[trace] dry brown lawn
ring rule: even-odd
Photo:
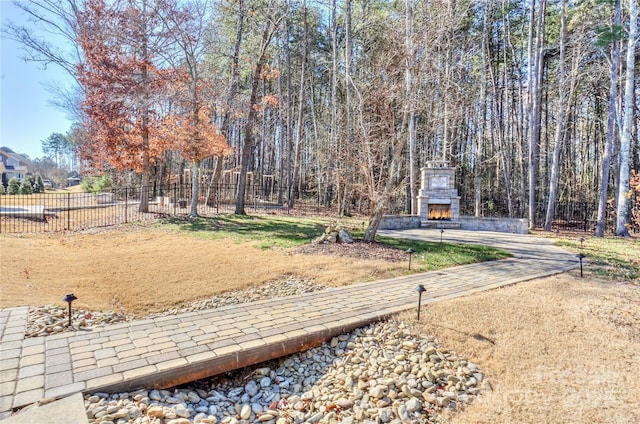
[[[420,323],[415,322],[415,310],[400,315],[421,333],[435,336],[441,343],[482,367],[492,387],[470,406],[446,418],[453,423],[640,423],[640,286],[635,282],[617,282],[580,278],[576,271],[431,305],[424,312]],[[385,277],[399,272],[406,264],[339,257],[292,254],[283,250],[264,250],[227,240],[211,241],[155,229],[128,229],[124,231],[102,231],[96,234],[0,236],[0,306],[57,304],[65,293],[71,291],[79,297],[78,307],[93,309],[114,309],[134,313],[159,310],[174,304],[205,297],[222,291],[255,285],[289,274],[332,286]]]
[[[431,305],[418,326],[412,312],[401,315],[408,321],[413,320],[417,332],[433,335],[445,346],[456,351],[481,366],[487,374],[493,390],[485,393],[474,404],[449,418],[452,423],[640,423],[640,285],[582,280],[577,273],[573,272]]]
[[[71,291],[80,299],[74,303],[77,307],[95,310],[112,310],[135,314],[159,311],[170,306],[210,296],[224,291],[259,285],[286,275],[293,275],[322,284],[335,286],[382,278],[402,269],[407,264],[380,260],[364,260],[345,257],[293,254],[283,250],[262,250],[249,244],[239,244],[229,240],[205,240],[179,233],[168,232],[160,229],[125,227],[129,231],[103,230],[96,233],[37,235],[0,235],[0,274],[2,281],[0,288],[0,306],[60,304],[62,296]]]

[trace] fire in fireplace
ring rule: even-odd
[[[428,204],[428,220],[450,220],[452,216],[451,215],[451,211],[450,204]]]

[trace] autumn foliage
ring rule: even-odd
[[[173,149],[180,151],[183,157],[189,161],[196,162],[204,158],[212,156],[227,155],[230,153],[230,149],[226,141],[225,137],[218,133],[218,129],[211,121],[207,113],[203,110],[198,110],[196,117],[180,114],[171,114],[165,117],[161,126],[161,133],[163,139],[169,142]]]
[[[138,172],[146,172],[150,166],[168,150],[178,151],[188,160],[199,160],[208,156],[229,153],[225,138],[219,134],[206,109],[201,107],[195,114],[184,108],[174,106],[181,103],[180,96],[176,97],[184,88],[183,69],[159,68],[159,53],[169,38],[156,11],[148,10],[144,1],[139,4],[129,1],[107,3],[103,0],[89,0],[79,19],[79,36],[78,43],[84,54],[84,63],[78,66],[77,76],[84,90],[85,98],[81,106],[86,118],[85,126],[91,141],[82,146],[81,154],[95,165],[108,164],[119,170],[132,169]]]
[[[631,171],[630,188],[629,195],[632,200],[631,204],[632,206],[630,219],[633,224],[634,222],[636,226],[640,226],[640,172],[637,172],[634,170]]]

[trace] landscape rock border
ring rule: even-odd
[[[158,313],[154,313],[143,316],[120,313],[112,311],[101,312],[72,308],[72,326],[68,328],[68,308],[55,305],[48,305],[36,307],[30,307],[25,337],[39,337],[69,331],[132,321],[138,319],[152,318],[217,308],[229,305],[252,302],[274,298],[314,292],[328,288],[309,280],[304,280],[291,275],[285,275],[278,279],[271,281],[259,286],[254,286],[244,289],[225,292],[211,297],[172,307]]]
[[[119,394],[96,393],[85,395],[85,405],[90,423],[138,424],[163,422],[169,424],[206,423],[222,423],[226,424],[259,423],[277,424],[378,422],[383,423],[440,423],[443,414],[456,410],[471,402],[486,386],[483,373],[478,366],[426,337],[417,337],[401,322],[387,321],[377,323],[334,338],[321,346],[285,358],[169,390],[142,390]]]

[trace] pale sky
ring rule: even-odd
[[[45,70],[40,69],[40,65],[33,63],[26,63],[21,58],[20,45],[8,39],[0,39],[1,58],[0,63],[0,146],[6,146],[19,153],[25,153],[31,158],[42,157],[41,141],[49,137],[50,133],[68,133],[71,123],[64,112],[50,105],[53,95],[47,91],[46,84],[71,84],[71,77],[55,65],[51,65]],[[8,19],[21,24],[26,22],[19,9],[9,0],[0,0],[0,21],[3,26]]]

